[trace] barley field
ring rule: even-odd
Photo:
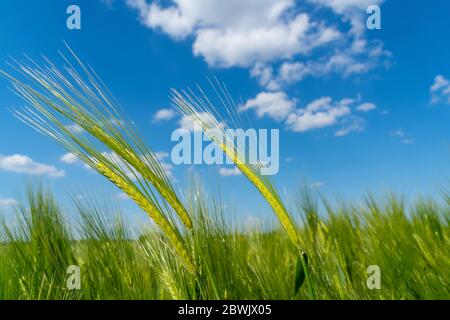
[[[189,205],[189,213],[193,219],[193,232],[186,231],[181,240],[192,261],[193,271],[185,267],[165,235],[155,230],[151,230],[132,240],[118,217],[113,224],[106,219],[105,207],[91,202],[77,202],[80,223],[75,228],[83,239],[74,239],[64,214],[49,190],[38,187],[28,189],[28,195],[17,209],[22,222],[13,228],[3,227],[1,231],[0,262],[0,299],[417,299],[448,299],[450,295],[449,270],[449,221],[450,197],[444,205],[439,205],[431,200],[421,200],[408,207],[401,199],[391,196],[380,202],[367,198],[365,206],[357,207],[345,202],[336,207],[327,207],[326,217],[319,218],[317,209],[318,199],[306,189],[299,193],[296,201],[298,208],[292,214],[301,217],[302,225],[298,230],[301,248],[307,255],[306,275],[303,284],[296,283],[299,252],[281,228],[269,231],[256,227],[245,231],[227,226],[223,212],[212,202],[199,198]],[[70,290],[67,285],[69,265],[79,265],[81,278],[80,289]],[[369,289],[367,267],[376,264],[381,272],[380,289]]]
[[[12,71],[1,71],[15,92],[26,101],[27,107],[13,111],[17,118],[52,139],[96,172],[103,176],[134,201],[155,227],[141,232],[137,237],[130,234],[122,219],[126,212],[118,214],[113,223],[108,218],[116,211],[94,200],[73,199],[77,219],[68,219],[69,213],[59,205],[51,190],[39,185],[29,186],[24,199],[18,199],[16,224],[2,223],[0,230],[0,299],[330,299],[450,299],[450,193],[443,192],[434,199],[419,199],[410,204],[392,193],[381,199],[368,195],[361,203],[340,202],[334,203],[308,189],[291,190],[290,199],[282,198],[271,180],[260,173],[262,164],[247,164],[234,143],[227,138],[223,124],[231,121],[220,117],[217,106],[201,94],[173,91],[171,98],[181,114],[189,115],[202,126],[205,133],[214,128],[213,139],[260,194],[261,200],[268,204],[277,220],[277,225],[260,224],[250,227],[233,224],[220,195],[203,191],[210,186],[194,183],[182,196],[176,192],[169,177],[153,151],[142,139],[132,120],[128,119],[98,76],[72,52],[66,67],[60,69],[51,63],[17,62]],[[218,95],[231,115],[235,106],[225,89]],[[205,122],[201,115],[204,111],[217,115],[212,121]],[[83,133],[70,131],[66,126],[75,124],[83,129]],[[232,118],[233,127],[239,127],[242,119]],[[79,280],[72,278],[79,271]]]

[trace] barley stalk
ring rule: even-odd
[[[38,131],[52,138],[92,168],[110,180],[134,201],[152,218],[165,234],[188,269],[192,271],[193,267],[179,230],[175,221],[169,221],[172,217],[171,207],[187,229],[193,229],[192,222],[186,210],[174,190],[163,167],[154,153],[142,142],[133,123],[120,111],[120,107],[92,69],[88,69],[69,48],[79,67],[85,73],[82,77],[67,58],[63,57],[68,65],[61,71],[46,59],[48,64],[41,66],[29,58],[30,64],[15,61],[12,67],[18,74],[17,78],[0,69],[0,74],[9,80],[15,93],[25,100],[30,106],[13,112],[16,117]],[[79,125],[83,132],[72,132],[66,127],[73,124]],[[162,207],[159,203],[159,196],[171,206]],[[105,147],[111,153],[105,155]],[[21,81],[18,77],[26,79]]]
[[[170,189],[166,188],[165,183],[152,172],[144,168],[145,165],[141,159],[135,155],[135,153],[129,149],[118,146],[114,139],[103,132],[97,125],[92,128],[93,135],[113,150],[135,168],[143,177],[151,182],[159,192],[163,198],[165,198],[179,216],[184,225],[190,229],[193,228],[192,222],[186,210],[174,192]]]
[[[279,220],[285,230],[293,243],[298,246],[300,245],[300,239],[296,228],[283,204],[279,198],[271,191],[257,173],[249,166],[242,162],[234,151],[227,148],[226,144],[218,144],[222,149],[232,160],[236,165],[239,170],[244,174],[263,196],[272,208],[278,217]]]
[[[201,126],[206,135],[219,146],[234,163],[237,167],[249,180],[254,185],[274,211],[283,228],[284,228],[290,239],[299,249],[301,244],[297,229],[280,198],[275,188],[268,179],[263,177],[260,173],[261,164],[252,165],[247,163],[241,159],[245,159],[245,155],[240,155],[234,142],[230,140],[224,128],[224,123],[215,118],[219,116],[217,109],[203,93],[203,99],[196,95],[187,93],[181,94],[173,89],[172,101],[181,114],[191,117],[195,122]],[[232,111],[232,101],[227,92],[222,90],[222,94],[217,94],[227,110],[229,115],[233,118]],[[201,115],[205,113],[213,115],[207,123]],[[219,135],[209,133],[211,130]],[[232,119],[236,123],[236,119]]]
[[[64,130],[64,123],[70,122],[77,125],[103,144],[120,157],[139,174],[139,178],[147,180],[144,185],[149,182],[170,205],[177,214],[184,225],[189,229],[193,228],[192,222],[187,211],[176,194],[163,168],[156,157],[140,139],[133,124],[121,112],[119,106],[93,70],[89,70],[79,59],[72,50],[68,48],[71,53],[89,81],[84,79],[66,57],[62,56],[69,65],[65,69],[67,76],[48,60],[48,66],[41,66],[30,59],[31,65],[17,62],[13,67],[19,74],[36,85],[34,88],[22,82],[15,77],[0,69],[0,73],[11,82],[17,94],[33,106],[36,111],[28,109],[15,113],[19,118],[45,134],[61,142],[68,136],[69,140],[74,140],[75,135]],[[70,144],[70,149],[77,155],[83,152],[80,147],[65,141],[64,145]]]
[[[108,166],[100,162],[97,165],[98,170],[113,183],[119,187],[124,192],[143,210],[150,216],[153,220],[163,231],[174,247],[177,253],[182,259],[189,271],[193,272],[194,268],[189,255],[186,249],[182,238],[178,231],[177,231],[167,219],[144,195],[132,184],[109,168]]]

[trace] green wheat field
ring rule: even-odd
[[[20,199],[15,210],[18,223],[13,225],[3,222],[0,228],[0,299],[430,299],[450,299],[450,194],[443,191],[434,199],[419,199],[412,203],[405,202],[402,197],[391,194],[382,199],[368,195],[362,203],[339,202],[335,204],[307,189],[290,190],[289,200],[281,196],[269,178],[260,174],[261,164],[246,164],[233,142],[228,140],[223,123],[231,122],[219,117],[217,106],[201,93],[172,91],[171,100],[180,113],[190,116],[206,130],[215,129],[213,139],[260,194],[261,200],[269,205],[278,221],[276,225],[261,224],[248,228],[231,223],[222,195],[192,178],[191,186],[181,194],[175,191],[170,178],[152,150],[141,138],[132,121],[126,117],[99,77],[72,52],[62,70],[51,63],[15,62],[12,71],[0,71],[17,94],[25,100],[27,107],[13,111],[16,117],[55,141],[113,184],[134,201],[155,227],[145,231],[138,237],[132,236],[121,218],[127,214],[96,200],[73,199],[78,218],[76,225],[48,189],[36,184],[27,188],[26,198]],[[233,110],[233,101],[225,90],[218,90],[229,114],[234,115],[232,127],[240,127],[241,121]],[[78,266],[80,271],[79,287],[74,288],[68,283],[70,266]],[[375,265],[379,271],[379,287],[370,287],[371,269]],[[83,133],[71,132],[66,126],[75,124],[83,129]],[[201,116],[205,111],[217,116],[206,123]],[[107,218],[116,212],[115,223]]]

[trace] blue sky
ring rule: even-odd
[[[368,191],[379,193],[390,191],[402,192],[409,197],[420,195],[438,195],[439,188],[447,183],[450,159],[449,133],[450,103],[450,22],[450,2],[435,0],[422,5],[398,1],[364,0],[334,1],[330,0],[196,1],[121,1],[23,1],[19,0],[0,3],[0,68],[7,68],[8,56],[19,57],[24,53],[37,58],[41,53],[58,62],[57,50],[64,49],[63,40],[67,42],[83,60],[91,64],[136,123],[149,145],[158,152],[169,154],[174,143],[170,141],[170,133],[180,126],[180,118],[165,111],[156,116],[158,110],[171,108],[168,96],[170,87],[181,89],[197,84],[207,86],[207,77],[217,77],[227,85],[231,95],[242,98],[242,106],[256,128],[280,128],[280,172],[273,178],[281,190],[293,195],[298,186],[308,184],[329,196],[358,200]],[[64,150],[12,117],[9,109],[23,104],[8,90],[6,81],[0,80],[0,209],[10,206],[16,191],[21,191],[26,181],[41,180],[51,187],[63,202],[81,191],[95,196],[116,199],[126,208],[132,208],[130,201],[120,199],[118,191],[102,178],[79,165],[63,159]],[[265,216],[269,211],[254,188],[241,176],[220,176],[218,166],[196,168],[208,183],[221,185],[221,189],[243,216]],[[369,30],[365,27],[366,9],[371,4],[381,5],[382,30]],[[68,30],[66,9],[71,3],[81,7],[81,30]],[[171,171],[178,189],[188,188],[185,179],[189,167],[173,167]],[[170,157],[163,160],[170,165]]]

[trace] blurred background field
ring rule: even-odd
[[[423,199],[411,204],[404,203],[401,198],[389,194],[383,202],[367,197],[363,206],[342,202],[333,206],[307,189],[299,190],[295,198],[296,208],[292,218],[298,222],[302,248],[308,255],[306,280],[295,294],[295,277],[298,252],[285,233],[276,226],[264,226],[263,221],[249,226],[238,226],[230,222],[229,214],[220,203],[219,196],[200,197],[205,193],[198,186],[187,206],[194,222],[194,232],[187,231],[183,236],[195,265],[196,272],[192,273],[183,268],[164,236],[154,228],[143,230],[139,237],[131,236],[116,207],[93,200],[74,200],[78,217],[76,225],[68,223],[68,214],[59,207],[50,190],[40,187],[29,187],[25,198],[19,200],[16,210],[18,224],[10,225],[3,223],[1,230],[0,263],[0,299],[450,299],[450,285],[449,196],[442,203]],[[81,281],[79,290],[69,290],[67,286],[67,268],[72,264],[80,267]],[[369,265],[378,265],[381,272],[381,288],[370,290],[367,285]]]

